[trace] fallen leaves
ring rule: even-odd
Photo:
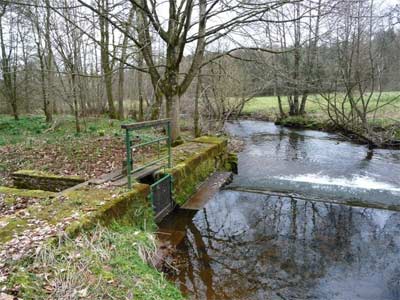
[[[40,199],[32,197],[25,197],[0,193],[0,217],[7,215],[11,215],[16,213],[26,208],[30,205],[34,204],[40,201]],[[20,212],[23,214],[30,214],[27,212]],[[2,226],[0,222],[0,224],[0,229]]]

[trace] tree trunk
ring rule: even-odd
[[[76,132],[79,133],[81,132],[79,116],[79,108],[77,90],[76,75],[73,73],[72,72],[71,78],[73,93],[73,104],[74,110],[75,124]]]
[[[118,88],[118,118],[121,120],[125,119],[124,118],[124,86],[125,74],[122,62],[120,65],[119,73]]]
[[[109,26],[106,16],[108,12],[108,0],[101,0],[100,10],[103,14],[99,16],[100,34],[101,39],[100,43],[101,51],[101,62],[102,66],[105,85],[107,99],[108,105],[108,114],[111,119],[116,119],[117,117],[113,96],[112,87],[112,69],[109,56]]]
[[[304,90],[301,101],[299,114],[302,115],[306,114],[305,113],[305,108],[309,92],[306,90],[305,92]]]
[[[199,137],[201,133],[200,131],[199,120],[199,100],[201,93],[201,70],[200,68],[199,73],[197,79],[196,90],[195,94],[194,113],[194,133],[195,137]]]
[[[126,23],[124,36],[122,44],[121,57],[119,66],[119,70],[118,93],[118,116],[120,120],[124,120],[124,89],[125,73],[124,69],[125,63],[127,59],[127,50],[129,38],[128,32],[131,25],[133,16],[135,11],[133,6],[129,12],[128,21],[127,23]]]
[[[53,121],[52,114],[49,101],[48,99],[48,95],[46,79],[44,60],[41,50],[39,48],[40,46],[38,45],[38,51],[40,66],[40,71],[41,83],[43,102],[43,110],[46,118],[46,122],[49,123]]]
[[[7,97],[12,110],[12,114],[15,120],[19,120],[19,116],[17,102],[16,87],[14,86],[16,82],[16,73],[12,74],[12,70],[10,60],[11,53],[8,55],[5,44],[3,32],[3,27],[2,18],[5,13],[6,6],[4,6],[0,16],[0,33],[1,59],[2,71],[6,97]],[[14,80],[14,85],[13,83]]]
[[[171,119],[171,136],[173,141],[177,140],[180,136],[180,126],[179,122],[180,118],[180,99],[179,95],[165,95],[167,104],[167,117]]]
[[[151,120],[156,120],[160,117],[160,113],[163,97],[163,95],[161,91],[157,88],[156,92],[155,90],[154,101],[151,108]],[[141,103],[140,101],[141,106],[139,110],[139,114],[141,110],[142,112],[143,110],[143,98],[141,98]]]
[[[277,98],[278,100],[278,104],[280,115],[281,118],[285,117],[285,115],[282,105],[282,101],[281,96],[278,92]]]
[[[54,114],[56,110],[55,109],[54,101],[52,98],[53,93],[51,92],[54,87],[53,86],[53,55],[51,39],[51,11],[50,0],[46,0],[46,18],[45,39],[47,51],[47,98],[49,105],[49,110],[51,114],[51,119],[53,118],[53,114]]]
[[[292,102],[292,106],[290,110],[290,115],[299,115],[299,95],[300,97],[299,87],[300,65],[301,55],[300,50],[301,52],[300,46],[301,34],[300,21],[298,18],[295,22],[295,28],[294,55],[293,84],[294,86]],[[300,3],[296,3],[296,17],[299,18],[300,16]]]
[[[137,85],[139,101],[139,121],[143,121],[144,119],[144,104],[143,85],[144,84],[143,77],[143,73],[140,71],[138,71]],[[144,62],[143,57],[141,53],[139,53],[138,56],[138,65],[139,69],[144,67]],[[151,119],[157,119],[158,117],[158,113],[157,113],[155,118],[153,118],[153,113],[153,109],[151,115],[152,115]],[[157,90],[155,89],[154,91],[155,95],[155,99],[157,100]]]

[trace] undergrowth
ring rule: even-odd
[[[115,136],[122,136],[123,132],[120,127],[121,124],[135,122],[132,120],[126,120],[122,121],[116,120],[110,120],[105,117],[87,118],[81,123],[82,131],[79,133],[76,132],[74,120],[71,116],[56,116],[55,121],[50,124],[45,122],[45,117],[35,115],[21,116],[19,120],[15,120],[9,116],[4,115],[0,115],[0,146],[9,145],[23,142],[28,143],[33,143],[38,139],[44,140],[48,143],[56,143],[62,141],[68,140],[72,141],[81,139],[83,137],[88,137],[92,136],[96,137],[108,135]]]
[[[14,266],[14,271],[8,282],[8,290],[12,292],[17,296],[24,299],[140,299],[153,300],[183,299],[178,289],[166,280],[163,275],[149,265],[156,250],[155,239],[152,233],[139,230],[134,227],[126,227],[114,224],[110,229],[99,226],[89,233],[84,233],[73,240],[69,239],[62,243],[49,245],[39,250],[34,258]]]

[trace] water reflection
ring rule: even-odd
[[[273,196],[267,196],[223,190],[205,208],[197,213],[193,219],[184,226],[186,237],[179,250],[179,272],[173,279],[180,285],[181,289],[195,299],[372,299],[399,299],[400,291],[399,285],[400,261],[398,256],[400,245],[400,213],[369,209],[363,209],[326,203],[317,203]]]

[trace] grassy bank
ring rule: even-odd
[[[41,248],[34,257],[12,266],[12,274],[7,283],[7,293],[15,295],[23,299],[125,299],[168,300],[183,299],[178,289],[166,280],[164,276],[151,266],[151,261],[156,249],[155,239],[152,232],[133,227],[120,226],[115,224],[109,228],[98,227],[89,233],[82,234],[72,240],[67,238],[62,244],[54,243]]]
[[[330,119],[327,111],[326,100],[318,95],[310,95],[306,105],[306,114],[303,116],[289,116],[282,119],[280,116],[277,97],[272,96],[266,97],[258,97],[251,100],[244,106],[242,116],[252,119],[258,119],[276,122],[278,124],[289,127],[330,131],[339,131],[347,135],[349,132],[337,127]],[[387,132],[392,134],[393,128],[397,128],[400,121],[400,92],[386,92],[381,95],[379,102],[380,108],[375,112],[371,111],[369,115],[371,125],[376,128],[378,132]],[[400,135],[400,129],[395,129],[394,136],[388,143],[388,147],[399,145]],[[282,97],[283,110],[287,113],[289,110],[286,97]],[[374,107],[377,98],[371,100],[371,109]],[[360,142],[364,142],[355,135],[354,138]],[[350,106],[347,102],[344,106],[344,110]],[[350,137],[354,135],[350,133]]]
[[[279,116],[279,111],[277,97],[273,96],[266,97],[256,97],[245,104],[243,111],[243,116],[258,118],[272,121],[276,121]],[[392,124],[395,120],[400,121],[400,97],[396,98],[400,93],[400,92],[386,92],[381,95],[380,104],[381,105],[386,103],[389,104],[380,108],[376,115],[375,122],[382,126],[386,126]],[[326,102],[320,95],[310,95],[306,107],[306,115],[309,120],[316,120],[320,122],[327,122],[329,119],[326,108]],[[289,107],[285,97],[282,97],[283,110],[288,113]],[[392,103],[390,103],[393,98],[397,99]]]
[[[22,299],[182,299],[180,292],[170,283],[151,264],[156,247],[154,235],[155,225],[152,217],[148,218],[144,207],[140,207],[131,223],[122,226],[98,227],[94,230],[85,232],[72,239],[60,230],[60,242],[50,242],[38,248],[34,254],[30,254],[22,260],[14,260],[10,257],[0,263],[0,299],[3,293]],[[0,186],[10,184],[10,173],[20,169],[32,169],[62,175],[78,175],[84,178],[93,178],[119,167],[125,156],[125,145],[120,125],[133,120],[111,121],[106,117],[87,118],[83,124],[81,133],[76,133],[73,118],[60,115],[55,123],[47,125],[43,116],[22,116],[17,122],[8,116],[0,115]],[[7,207],[22,203],[18,206],[25,217],[36,222],[33,218],[32,209],[40,204],[45,206],[43,210],[38,210],[43,214],[49,207],[49,202],[55,202],[59,205],[79,205],[81,214],[89,214],[97,207],[85,210],[88,200],[79,198],[75,201],[67,201],[63,198],[40,201],[35,201],[28,197],[15,199],[10,197],[2,199],[0,194],[0,201],[6,201]],[[43,233],[38,229],[31,238],[35,240],[46,236],[47,227],[43,225]],[[93,194],[94,200],[100,203],[106,202],[103,195],[99,195],[100,189],[95,189]],[[11,226],[7,216],[0,218],[0,226]],[[147,148],[145,155],[154,155]],[[18,223],[24,218],[18,216]],[[21,225],[22,230],[29,229]]]

